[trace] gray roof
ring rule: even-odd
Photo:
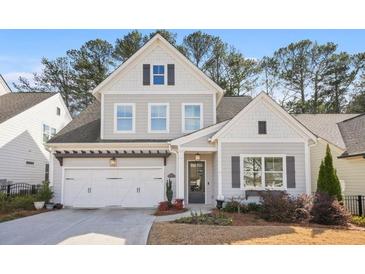
[[[359,155],[363,154],[365,157],[365,113],[346,120],[339,123],[338,124],[339,129],[342,135],[344,142],[346,146],[346,150],[343,154],[344,157]]]
[[[235,116],[245,107],[253,100],[250,96],[227,96],[222,98],[217,108],[217,123],[231,119]]]
[[[0,96],[0,123],[2,123],[9,119],[26,110],[32,107],[56,94],[57,93],[33,92],[11,92],[13,93],[8,93]]]
[[[47,143],[85,143],[100,142],[100,102],[96,100],[90,105],[68,124],[54,137]]]
[[[297,114],[293,116],[313,133],[319,137],[337,146],[342,149],[346,149],[345,145],[338,127],[337,124],[342,121],[353,117],[358,114]]]

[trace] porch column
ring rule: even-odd
[[[185,198],[184,195],[184,151],[182,150],[178,150],[176,157],[177,163],[176,162],[177,168],[176,189],[176,197],[180,199],[184,199]]]
[[[310,146],[308,141],[307,140],[304,144],[305,164],[305,176],[306,190],[306,194],[310,195],[311,193],[311,169],[310,150]]]
[[[221,145],[221,141],[219,140],[217,140],[218,146],[217,154],[218,166],[217,174],[218,176],[218,196],[217,198],[221,200],[224,200],[223,192],[222,187],[222,160]]]

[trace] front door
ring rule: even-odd
[[[205,162],[203,161],[189,161],[188,164],[188,202],[191,203],[205,203]]]

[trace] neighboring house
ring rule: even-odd
[[[318,140],[316,145],[311,146],[311,165],[312,191],[314,192],[317,187],[317,180],[321,161],[324,159],[327,144],[329,144],[333,158],[334,165],[341,183],[342,192],[346,195],[365,195],[365,160],[363,156],[365,153],[365,116],[356,114],[300,114],[295,116],[300,122],[318,136]]]
[[[6,93],[10,93],[11,91],[10,87],[8,86],[5,80],[0,73],[0,96],[6,94]]]
[[[39,184],[49,177],[49,165],[50,153],[45,149],[44,144],[46,142],[72,120],[60,94],[56,93],[28,92],[26,93],[20,92],[7,92],[0,96],[0,181],[6,180],[15,183],[20,183]]]
[[[155,206],[165,198],[165,183],[169,175],[174,174],[173,183],[174,197],[184,199],[186,204],[214,204],[217,198],[228,199],[268,188],[288,191],[293,194],[311,193],[310,146],[316,144],[318,138],[296,119],[281,108],[277,103],[263,92],[252,100],[248,97],[223,97],[225,92],[161,36],[157,34],[98,86],[92,91],[97,100],[46,144],[53,156],[51,178],[54,188],[56,201],[72,207],[102,207],[106,206],[143,207]]]

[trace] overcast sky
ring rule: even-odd
[[[78,48],[86,41],[97,38],[105,39],[113,44],[117,38],[121,37],[131,30],[0,30],[0,72],[9,84],[17,80],[20,75],[30,77],[33,72],[39,72],[41,69],[40,61],[42,57],[53,58],[63,56],[68,49]],[[239,49],[245,56],[253,58],[260,58],[266,55],[270,55],[278,48],[298,40],[307,39],[315,40],[321,43],[330,41],[339,44],[339,50],[353,53],[365,51],[365,30],[202,30],[211,34],[220,36],[224,41]],[[178,42],[181,42],[184,36],[195,30],[171,30],[177,33]],[[153,30],[141,30],[141,32],[147,34]]]

